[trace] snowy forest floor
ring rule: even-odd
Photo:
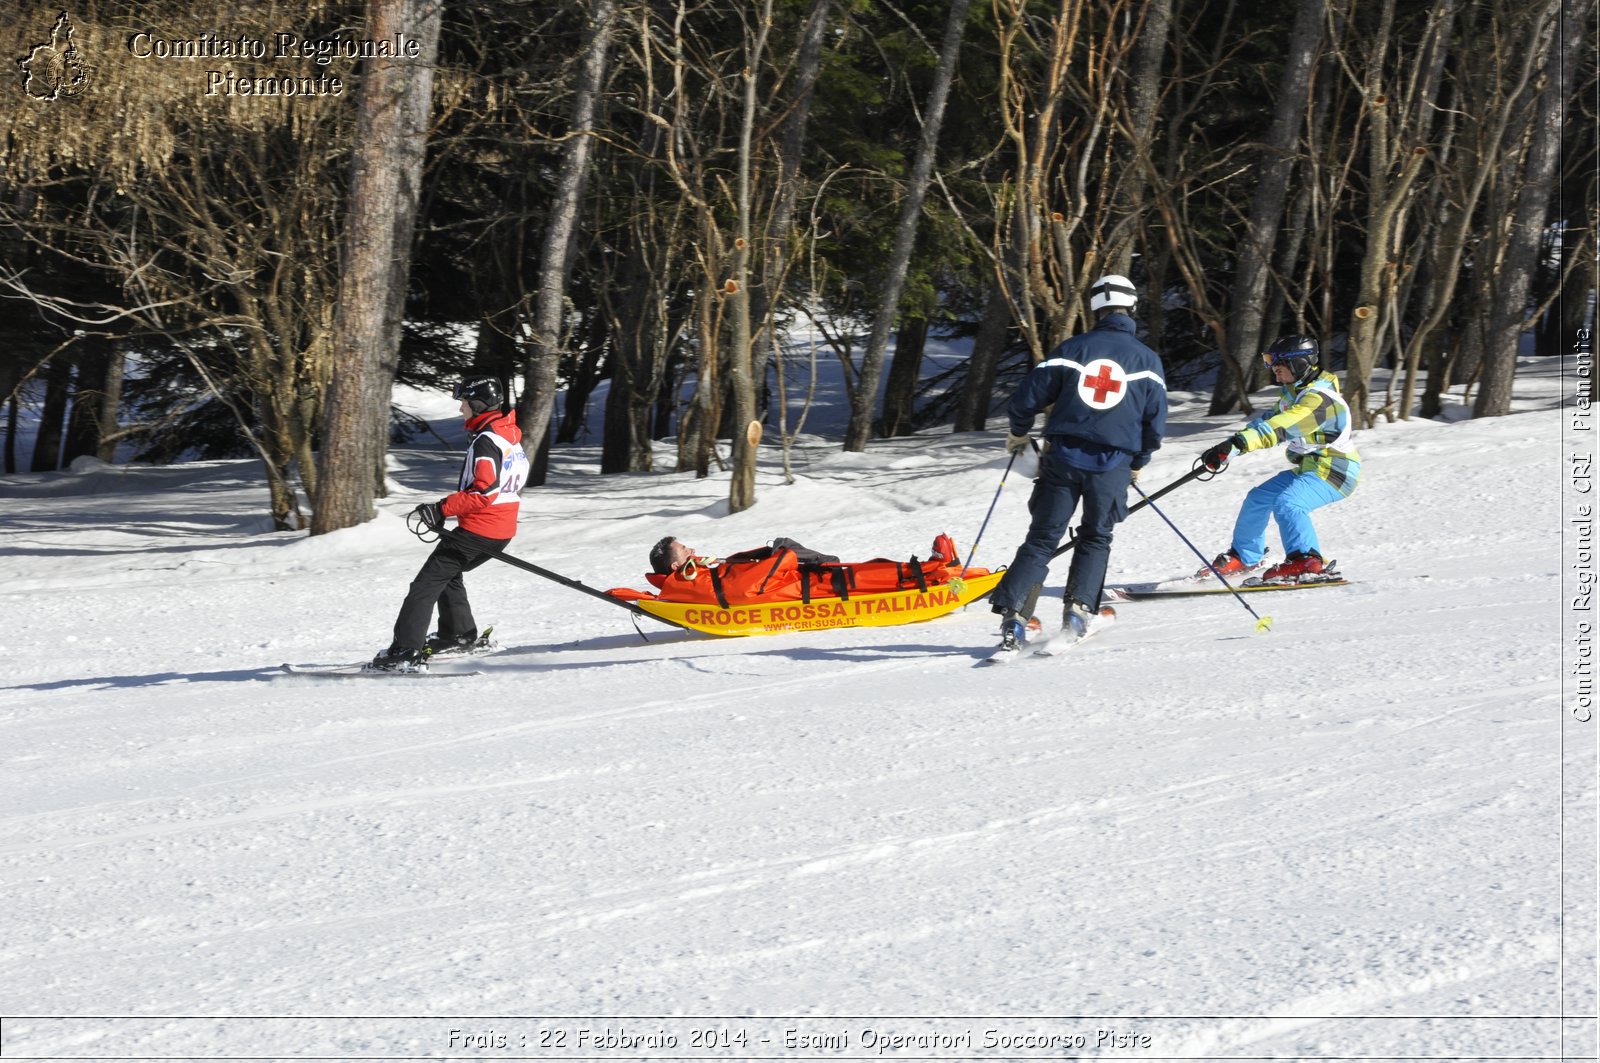
[[[994,643],[994,619],[984,605],[921,625],[715,640],[653,625],[507,566],[487,565],[466,577],[476,612],[502,643],[473,679],[336,682],[280,675],[277,664],[358,661],[383,647],[406,585],[427,551],[404,530],[403,513],[452,484],[460,456],[436,444],[393,454],[395,491],[372,524],[322,537],[261,531],[267,496],[254,462],[211,462],[0,477],[0,875],[0,1044],[6,1057],[922,1058],[1319,1059],[1593,1058],[1596,726],[1572,723],[1564,675],[1562,393],[1558,365],[1525,358],[1512,417],[1391,423],[1358,435],[1366,476],[1354,496],[1315,515],[1324,545],[1354,585],[1251,600],[1276,620],[1267,634],[1228,596],[1123,604],[1118,624],[1071,656],[995,670],[971,667]],[[967,552],[1005,466],[999,435],[930,432],[845,455],[833,444],[802,444],[792,486],[764,461],[755,508],[729,516],[726,475],[597,475],[598,447],[559,451],[550,485],[527,493],[513,553],[596,587],[642,586],[648,546],[667,533],[717,555],[785,535],[846,558],[923,555],[944,530]],[[1283,466],[1276,452],[1240,458],[1218,479],[1176,490],[1160,506],[1209,556],[1224,548],[1244,490]],[[1160,519],[1141,512],[1118,529],[1111,580],[1152,580],[1193,570],[1198,561]],[[1176,394],[1170,435],[1142,483],[1169,483],[1238,420],[1206,417],[1203,396]],[[1018,463],[974,560],[1004,565],[1027,527],[1028,470]],[[1064,559],[1047,583],[1046,628],[1058,623]]]

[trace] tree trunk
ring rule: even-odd
[[[1282,284],[1292,277],[1306,242],[1306,221],[1310,210],[1311,190],[1309,183],[1303,183],[1290,210],[1274,271]],[[1303,306],[1293,305],[1291,297],[1279,288],[1279,284],[1271,284],[1265,301],[1260,334],[1261,341],[1268,344],[1287,331],[1305,333]],[[1294,324],[1288,328],[1284,324],[1285,311],[1292,306],[1295,311]],[[1247,376],[1246,390],[1250,390],[1255,378],[1255,366],[1260,363],[1253,363],[1251,376]]]
[[[113,341],[110,346],[99,401],[98,421],[99,435],[96,457],[103,462],[110,463],[114,461],[119,440],[118,433],[119,414],[121,409],[123,385],[125,380],[125,355],[121,341]]]
[[[999,361],[1007,343],[1011,321],[1011,304],[998,282],[991,290],[973,345],[962,393],[959,402],[953,430],[959,432],[984,431],[993,399],[994,384]]]
[[[871,433],[872,420],[887,342],[898,315],[900,299],[913,250],[925,193],[930,179],[949,90],[954,78],[970,0],[952,0],[933,84],[930,88],[917,152],[902,203],[882,290],[855,390],[851,394],[851,414],[844,445],[845,451],[863,452]]]
[[[1382,327],[1388,324],[1385,314],[1399,264],[1391,249],[1407,195],[1419,174],[1425,151],[1419,147],[1407,158],[1395,144],[1405,131],[1405,114],[1388,89],[1386,66],[1395,12],[1395,0],[1384,0],[1378,26],[1366,55],[1366,71],[1362,89],[1367,128],[1367,184],[1365,244],[1358,277],[1357,298],[1348,331],[1348,359],[1343,390],[1352,415],[1352,426],[1359,429],[1370,427],[1372,414],[1369,401],[1371,373],[1375,367]],[[1399,159],[1405,167],[1398,176],[1391,172]]]
[[[17,470],[16,443],[19,418],[18,397],[15,392],[10,392],[6,405],[7,413],[6,434],[4,448],[4,471],[8,474],[14,474]]]
[[[708,477],[715,450],[716,431],[723,412],[724,382],[719,372],[720,348],[718,338],[721,325],[720,292],[704,291],[696,295],[694,315],[701,344],[697,353],[696,383],[688,410],[679,427],[679,472],[692,467],[698,479]]]
[[[602,356],[612,345],[608,343],[606,319],[604,315],[591,311],[588,315],[588,330],[577,365],[572,369],[565,394],[563,415],[556,436],[556,443],[574,443],[579,436],[586,418],[588,400],[603,376],[601,365]]]
[[[358,91],[357,129],[352,156],[344,269],[340,277],[334,331],[333,376],[327,395],[312,534],[320,534],[360,524],[375,516],[374,499],[382,489],[389,428],[390,395],[398,360],[406,291],[427,138],[443,0],[368,0],[366,32],[375,39],[391,39],[400,33],[418,41],[417,58],[369,58]]]
[[[909,436],[913,431],[914,400],[929,329],[929,319],[921,316],[907,319],[896,333],[895,349],[886,383],[881,422],[878,427],[878,434],[883,437]]]
[[[665,270],[652,270],[643,250],[644,235],[635,229],[630,249],[614,283],[607,284],[602,299],[603,312],[608,315],[610,380],[602,441],[601,472],[607,474],[649,470],[653,467],[651,408],[662,389],[667,357],[676,336],[668,319]]]
[[[1349,357],[1344,385],[1344,394],[1351,410],[1354,426],[1358,428],[1371,427],[1372,411],[1369,407],[1370,383],[1379,350],[1380,326],[1387,324],[1397,327],[1397,323],[1385,320],[1386,309],[1391,305],[1390,294],[1396,282],[1397,261],[1390,257],[1390,247],[1394,239],[1404,201],[1421,168],[1425,149],[1417,148],[1394,183],[1374,206],[1369,215],[1366,250],[1363,259],[1358,290],[1358,300],[1349,332]]]
[[[573,259],[580,206],[589,175],[594,141],[592,135],[605,69],[616,0],[592,0],[582,65],[574,95],[570,124],[541,253],[529,350],[524,366],[526,382],[516,416],[532,458],[528,484],[534,486],[545,484],[548,473],[549,430],[557,391],[557,372],[560,358],[567,284]]]
[[[47,366],[44,373],[46,390],[30,468],[32,472],[56,471],[59,467],[67,414],[72,366],[65,354],[58,354]]]
[[[1506,252],[1498,275],[1485,351],[1481,384],[1474,405],[1474,417],[1502,416],[1510,412],[1513,384],[1521,335],[1529,326],[1527,316],[1530,294],[1551,206],[1551,194],[1557,174],[1561,145],[1562,118],[1581,58],[1580,47],[1591,46],[1584,34],[1570,31],[1553,41],[1560,18],[1560,0],[1550,0],[1529,29],[1528,47],[1550,53],[1544,73],[1545,83],[1534,108],[1532,140],[1518,191]]]
[[[788,396],[781,351],[774,335],[776,310],[789,269],[796,256],[789,247],[793,216],[800,186],[800,169],[806,146],[806,135],[820,71],[824,37],[833,0],[812,0],[796,54],[793,89],[788,98],[789,114],[784,120],[778,150],[776,200],[767,225],[766,242],[762,257],[763,281],[752,294],[752,311],[757,329],[765,333],[765,341],[756,340],[758,346],[772,350],[777,376],[777,427],[787,483],[793,481],[790,466],[791,435],[788,420]]]
[[[1232,349],[1221,353],[1240,366],[1240,374],[1220,373],[1208,413],[1218,415],[1233,412],[1248,414],[1252,408],[1248,393],[1240,389],[1239,381],[1248,382],[1259,360],[1270,263],[1283,218],[1296,159],[1295,154],[1312,82],[1311,73],[1323,39],[1324,0],[1300,0],[1289,38],[1285,64],[1279,83],[1273,120],[1263,145],[1264,154],[1258,167],[1247,226],[1239,247],[1226,333]]]
[[[648,411],[648,405],[641,406],[634,374],[636,361],[629,358],[614,358],[610,387],[606,399],[601,461],[601,474],[612,474],[633,471],[647,471],[650,467],[649,452],[648,419],[640,416],[642,409]]]
[[[289,477],[293,462],[299,455],[299,440],[295,434],[293,412],[285,408],[275,395],[263,393],[258,399],[256,413],[259,426],[260,446],[269,487],[270,507],[275,529],[282,532],[304,529],[306,522],[297,494]],[[387,402],[383,408],[387,414]]]
[[[68,466],[79,456],[96,455],[100,449],[102,400],[111,357],[109,341],[103,337],[86,337],[79,345],[74,376],[70,415],[68,421],[63,461]],[[115,429],[114,419],[109,427]]]
[[[794,87],[786,101],[788,113],[783,123],[777,157],[776,200],[766,228],[766,246],[761,257],[763,281],[752,293],[752,316],[756,328],[771,328],[770,315],[780,296],[779,288],[790,262],[787,246],[800,185],[799,176],[806,145],[806,135],[820,71],[824,39],[832,0],[812,0],[795,58]]]
[[[757,86],[772,20],[772,0],[763,0],[759,9],[759,21],[753,37],[747,33],[747,48],[743,73],[744,93],[738,148],[735,198],[736,234],[729,289],[731,320],[728,381],[730,390],[732,420],[732,474],[729,493],[730,512],[740,512],[755,504],[755,478],[760,430],[756,417],[755,352],[751,317],[750,270],[753,217],[752,188],[754,163],[753,140],[758,109]]]
[[[1132,277],[1133,251],[1139,235],[1143,233],[1148,210],[1149,176],[1155,170],[1148,162],[1154,145],[1161,93],[1161,79],[1173,17],[1173,0],[1151,0],[1143,5],[1144,16],[1134,48],[1133,71],[1126,88],[1127,137],[1123,152],[1123,166],[1114,191],[1112,214],[1117,218],[1107,245],[1104,272]],[[1151,293],[1159,296],[1159,277],[1146,277],[1152,284]]]

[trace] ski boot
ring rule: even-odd
[[[1084,603],[1076,601],[1068,601],[1064,611],[1063,632],[1069,632],[1077,641],[1086,638],[1104,624],[1108,618],[1115,618],[1115,611],[1109,606],[1094,610]]]
[[[1245,565],[1234,550],[1230,548],[1215,558],[1210,566],[1205,567],[1196,572],[1193,578],[1199,580],[1213,578],[1216,573],[1228,579],[1250,575],[1258,571],[1266,564],[1265,556],[1253,565]]]
[[[1018,653],[1027,643],[1027,621],[1018,614],[1008,610],[1002,616],[1000,627],[1000,644],[998,648],[1000,653]]]
[[[1263,583],[1296,583],[1310,581],[1325,572],[1324,560],[1317,551],[1296,551],[1290,553],[1285,561],[1267,570],[1262,577]]]
[[[414,649],[391,645],[388,649],[375,656],[363,669],[370,671],[407,672],[427,671],[426,659],[422,652]]]

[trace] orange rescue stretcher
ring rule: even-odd
[[[949,536],[939,536],[934,558],[897,561],[882,558],[852,563],[803,561],[787,548],[775,548],[769,556],[711,562],[692,561],[671,574],[647,574],[655,592],[613,587],[605,593],[648,615],[680,627],[718,636],[743,636],[861,626],[895,626],[940,617],[986,596],[1000,580],[1001,572],[978,568],[963,569]]]

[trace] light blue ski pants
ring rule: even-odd
[[[1309,515],[1314,510],[1345,497],[1327,481],[1314,474],[1285,470],[1249,490],[1238,515],[1233,533],[1232,548],[1246,565],[1254,565],[1264,556],[1269,518],[1276,520],[1285,554],[1314,551],[1320,554],[1319,541]]]

